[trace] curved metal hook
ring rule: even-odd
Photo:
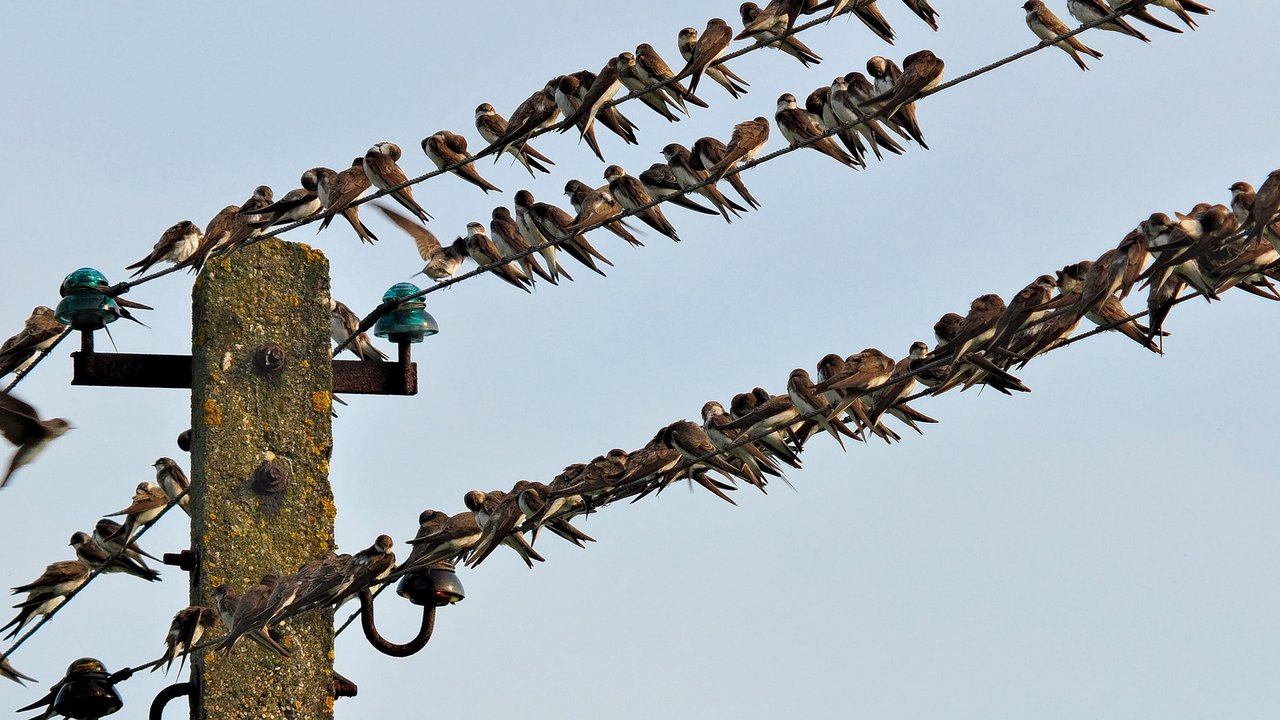
[[[190,681],[173,684],[165,688],[156,696],[151,705],[148,716],[149,720],[161,720],[165,706],[171,701],[180,697],[187,696],[194,698],[195,690],[195,682]]]
[[[406,644],[394,644],[382,637],[375,625],[372,594],[367,588],[359,593],[362,629],[366,638],[375,649],[384,654],[394,657],[407,657],[420,651],[429,641],[433,631],[436,611],[436,607],[429,605],[423,607],[423,616],[418,635]]]

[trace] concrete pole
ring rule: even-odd
[[[192,604],[214,607],[213,587],[228,582],[239,595],[267,574],[287,575],[333,549],[335,509],[327,474],[332,447],[330,414],[332,375],[330,352],[329,265],[323,253],[300,244],[268,239],[207,263],[193,290],[192,393],[192,544],[199,566],[193,581]],[[281,626],[294,656],[284,659],[244,640],[225,658],[215,649],[203,651],[195,661],[198,696],[196,720],[226,720],[230,718],[332,720],[333,613],[327,609],[292,618]]]

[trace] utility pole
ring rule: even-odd
[[[334,549],[335,508],[328,473],[332,446],[330,409],[334,374],[331,360],[329,264],[323,253],[303,245],[268,238],[208,263],[197,279],[193,293],[192,367],[191,534],[197,569],[192,579],[192,604],[214,607],[213,587],[226,582],[241,594],[267,574],[287,575]],[[291,658],[281,658],[246,640],[225,656],[215,649],[204,650],[193,664],[197,691],[196,720],[258,719],[331,720],[333,716],[333,611],[327,608],[288,620],[286,645],[294,651]]]

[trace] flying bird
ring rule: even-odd
[[[49,443],[72,429],[72,425],[64,419],[58,418],[43,420],[32,406],[5,392],[0,392],[0,434],[17,447],[3,478],[0,482],[0,488],[4,487],[18,469],[34,461]]]
[[[410,218],[379,203],[373,203],[383,214],[412,238],[422,260],[426,263],[421,273],[438,282],[453,278],[462,266],[467,256],[465,241],[457,240],[446,247],[441,245],[440,241],[429,229]]]

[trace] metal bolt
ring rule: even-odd
[[[267,371],[278,371],[284,368],[285,362],[285,353],[283,348],[278,344],[271,342],[267,342],[257,348],[254,355],[254,363],[261,369]]]
[[[278,463],[273,460],[267,460],[255,472],[253,480],[254,491],[262,495],[278,495],[284,492],[289,476],[289,471],[286,465]]]

